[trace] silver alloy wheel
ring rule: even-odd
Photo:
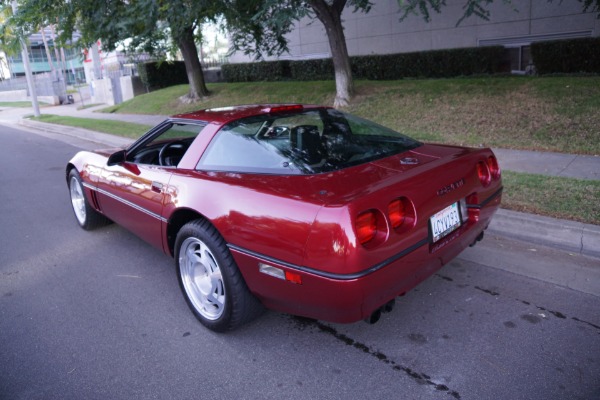
[[[221,271],[216,259],[207,245],[200,240],[194,237],[188,237],[181,245],[179,255],[179,265],[182,282],[189,299],[199,314],[208,320],[215,321],[223,314],[225,305],[225,288]]]
[[[75,214],[80,224],[84,225],[86,221],[86,201],[82,189],[81,185],[75,176],[70,177],[70,193],[72,205]]]

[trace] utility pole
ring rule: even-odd
[[[21,44],[22,52],[21,52],[24,65],[29,92],[32,100],[32,106],[34,110],[34,116],[39,118],[41,114],[40,112],[35,85],[33,78],[29,61],[29,56],[26,44],[24,38],[20,37],[19,40]],[[17,4],[16,0],[13,0],[11,4],[12,5],[13,15],[16,15],[17,9]]]

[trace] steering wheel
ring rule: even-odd
[[[158,156],[159,165],[164,166],[173,166],[172,162],[169,159],[169,154],[168,149],[177,147],[180,147],[182,151],[181,156],[183,156],[184,151],[187,146],[186,142],[182,140],[178,140],[166,143],[160,150]]]
[[[269,139],[288,137],[290,131],[289,127],[285,126],[272,126],[264,130],[261,130],[257,136],[260,139],[264,138]]]

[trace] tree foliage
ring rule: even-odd
[[[219,12],[218,6],[223,2],[212,0],[105,0],[101,1],[91,0],[20,0],[19,14],[16,19],[16,24],[32,32],[36,31],[35,27],[49,23],[56,24],[60,33],[58,40],[63,44],[71,42],[75,30],[81,35],[78,45],[87,48],[98,40],[102,41],[103,48],[111,50],[127,41],[130,47],[136,47],[154,55],[157,49],[164,50],[170,47],[164,43],[172,42],[171,48],[176,48],[183,54],[190,85],[189,99],[194,100],[208,94],[195,44],[199,25],[204,21],[214,19]]]
[[[2,4],[0,7],[0,49],[10,56],[18,54],[21,49],[20,40],[24,38],[23,33],[19,31],[18,27],[10,23],[13,14],[10,4]]]
[[[441,13],[446,4],[446,0],[398,0],[401,14],[400,22],[410,15],[421,15],[426,22],[430,22],[432,13]],[[474,16],[478,17],[487,21],[491,16],[489,7],[495,0],[464,0],[463,10],[463,14],[457,22],[457,26],[465,19]],[[597,12],[600,19],[600,0],[576,0],[582,4],[583,12]],[[512,6],[512,0],[500,0],[508,6]],[[552,2],[555,0],[546,0]],[[564,0],[556,0],[561,2]],[[518,10],[514,7],[515,11]]]

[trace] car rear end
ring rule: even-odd
[[[480,240],[501,200],[502,184],[497,160],[490,149],[470,149],[448,146],[424,145],[410,151],[332,173],[312,176],[328,192],[327,204],[320,209],[307,241],[302,266],[267,264],[266,267],[281,270],[284,278],[280,285],[270,285],[258,290],[265,305],[271,308],[295,314],[336,322],[352,322],[363,319],[375,320],[383,308],[398,296],[403,295],[452,260],[466,248]]]

